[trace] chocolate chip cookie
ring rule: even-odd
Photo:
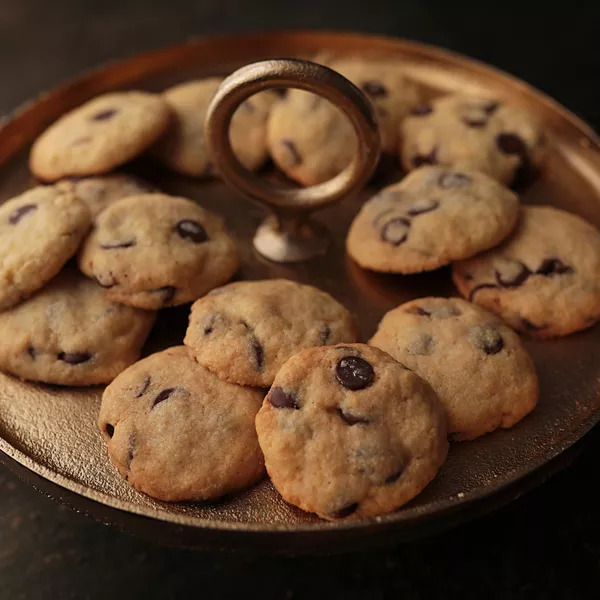
[[[496,245],[509,235],[516,223],[519,211],[519,201],[517,196],[492,178],[475,171],[450,169],[445,167],[430,166],[417,169],[400,182],[385,188],[365,204],[351,225],[347,239],[347,252],[361,267],[377,271],[408,274],[438,268],[452,261],[470,257]]]
[[[46,287],[12,310],[0,313],[0,332],[3,342],[0,346],[0,369],[23,379],[70,386],[91,385],[110,382],[114,377],[139,358],[141,348],[154,322],[155,313],[114,303],[107,299],[103,289],[95,282],[83,276],[75,269],[66,269],[53,279]]]
[[[422,298],[405,303],[387,313],[383,318],[376,333],[369,343],[387,352],[431,384],[445,408],[448,422],[448,431],[454,439],[469,440],[499,428],[510,428],[535,408],[538,397],[538,383],[534,363],[514,332],[493,314],[461,299],[453,298]]]
[[[57,189],[73,193],[87,204],[94,218],[103,210],[115,202],[125,197],[147,193],[157,192],[156,187],[134,176],[118,173],[92,177],[73,177],[61,180],[55,184]]]
[[[213,174],[213,166],[210,160],[204,136],[204,123],[208,107],[223,78],[213,77],[180,84],[165,91],[163,97],[172,110],[174,118],[168,130],[154,146],[151,152],[170,168],[182,174],[193,176],[204,176]],[[230,132],[232,147],[235,153],[245,167],[251,170],[259,168],[267,159],[266,124],[270,109],[278,97],[274,92],[264,92],[255,95],[241,104],[231,121]]]
[[[350,122],[342,112],[322,97],[299,90],[289,90],[285,99],[272,109],[268,125],[268,140],[269,152],[275,163],[287,176],[307,186],[321,183],[334,177],[348,165],[356,153],[357,140]],[[379,123],[383,152],[397,153],[399,124],[413,104],[417,102],[419,97],[415,87],[406,80],[400,66],[396,62],[353,58],[327,61],[328,66],[338,71],[362,89],[373,104]]]
[[[356,341],[356,335],[353,320],[348,311],[328,294],[313,287],[282,279],[276,280],[237,282],[217,289],[195,302],[191,310],[189,326],[184,341],[200,364],[213,371],[222,379],[240,384],[265,387],[270,385],[282,364],[295,353],[307,347]]]
[[[550,338],[565,335],[592,326],[600,317],[600,231],[580,217],[549,206],[527,206],[522,208],[517,228],[503,244],[483,254],[453,265],[453,280],[463,296],[499,315],[513,328],[538,338]]]
[[[72,193],[63,192],[52,186],[38,186],[0,205],[0,310],[4,310],[16,304],[44,285],[59,272],[62,267],[76,251],[91,222],[91,214],[86,205]]]
[[[99,420],[100,429],[107,443],[110,458],[121,474],[136,489],[160,500],[170,501],[211,500],[247,487],[261,479],[264,473],[264,463],[253,422],[263,397],[262,392],[224,382],[190,358],[185,348],[180,346],[154,354],[135,364],[119,375],[103,394]]]
[[[135,158],[153,143],[167,128],[170,118],[169,107],[160,96],[140,91],[105,93],[93,99],[64,115],[44,132],[34,143],[30,155],[30,168],[34,175],[42,181],[54,181],[67,176],[81,176],[103,174]]]
[[[506,184],[518,185],[531,178],[542,157],[542,133],[539,125],[533,117],[497,99],[460,94],[451,94],[436,99],[427,104],[416,106],[402,124],[402,158],[405,168],[409,170],[428,164],[437,164],[462,169],[479,170]]]
[[[268,473],[277,489],[286,501],[329,520],[375,516],[395,510],[415,496],[431,481],[445,459],[448,448],[444,411],[435,393],[426,382],[381,350],[361,344],[306,349],[289,359],[279,372],[256,418],[256,426]]]
[[[94,229],[84,242],[78,258],[80,268],[87,275],[94,278],[105,288],[109,299],[140,308],[155,309],[187,303],[201,296],[211,289],[226,282],[236,271],[239,260],[235,243],[226,230],[220,217],[202,208],[190,200],[161,194],[146,194],[127,197],[113,204],[97,217]]]

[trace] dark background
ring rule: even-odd
[[[52,502],[0,468],[0,599],[171,598],[195,597],[342,598],[598,598],[600,594],[600,494],[597,490],[600,431],[595,431],[572,466],[535,491],[494,514],[430,538],[388,549],[335,557],[297,558],[202,553],[160,547],[105,527]],[[425,0],[345,0],[288,0],[274,1],[210,0],[154,2],[145,0],[0,0],[0,115],[9,113],[20,103],[93,65],[204,34],[280,28],[330,28],[389,34],[437,44],[475,57],[515,74],[553,96],[600,131],[600,0],[570,2]]]

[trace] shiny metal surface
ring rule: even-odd
[[[521,494],[535,475],[536,482],[552,471],[565,454],[600,418],[600,364],[596,356],[600,341],[600,326],[564,339],[545,342],[525,341],[536,362],[541,382],[541,399],[536,411],[511,430],[495,432],[474,441],[453,444],[448,459],[435,480],[420,496],[398,512],[379,518],[347,523],[327,523],[283,503],[267,480],[240,495],[212,504],[163,504],[132,490],[109,464],[96,424],[101,389],[68,389],[25,383],[0,374],[0,446],[3,462],[15,461],[23,477],[104,521],[187,544],[292,548],[347,548],[377,539],[403,539],[487,510]],[[230,72],[248,62],[282,56],[310,57],[324,47],[341,54],[393,56],[404,62],[410,75],[432,95],[452,89],[488,90],[535,113],[548,129],[550,150],[542,175],[523,195],[523,202],[551,204],[576,212],[600,226],[600,141],[588,127],[558,104],[523,83],[476,62],[436,49],[397,40],[358,35],[292,32],[205,39],[127,60],[91,73],[36,100],[0,127],[0,202],[33,184],[26,167],[27,146],[47,125],[66,110],[105,90],[138,87],[155,91],[192,77]],[[253,248],[252,239],[263,212],[221,181],[202,182],[168,173],[144,158],[131,168],[169,193],[187,196],[222,214],[241,245],[242,257],[241,279],[285,277],[321,287],[342,302],[357,316],[361,341],[369,338],[382,314],[399,303],[425,294],[456,294],[447,269],[411,277],[374,274],[360,269],[345,256],[344,239],[349,223],[363,201],[385,183],[381,180],[371,181],[366,189],[320,211],[314,220],[329,229],[332,242],[325,256],[294,264],[279,264],[263,259]],[[146,348],[147,353],[182,341],[188,307],[164,310]],[[389,181],[402,175],[399,171],[386,175]]]

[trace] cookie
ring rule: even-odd
[[[507,188],[486,175],[475,171],[457,170],[434,166],[418,168],[398,183],[385,188],[365,204],[351,225],[347,239],[347,252],[361,267],[377,271],[409,274],[438,268],[456,260],[467,258],[496,245],[509,235],[516,223],[519,211],[519,198]]]
[[[225,229],[220,217],[202,208],[190,200],[161,194],[147,194],[127,197],[113,204],[97,217],[94,229],[84,242],[78,257],[80,269],[88,276],[96,279],[106,290],[108,298],[114,301],[145,309],[155,309],[187,303],[201,296],[211,289],[226,282],[236,271],[239,259],[236,245]]]
[[[204,136],[204,123],[208,107],[223,78],[213,77],[180,84],[165,91],[163,96],[174,114],[174,118],[168,130],[152,148],[152,153],[171,169],[183,174],[193,176],[204,176],[213,174],[213,166],[210,160]],[[230,132],[232,147],[236,155],[247,169],[255,170],[262,166],[267,157],[266,134],[266,124],[270,109],[278,97],[274,92],[263,92],[253,96],[241,104],[231,121]]]
[[[268,140],[269,152],[275,163],[288,177],[306,186],[318,184],[331,179],[348,165],[356,153],[357,140],[350,122],[342,112],[322,97],[304,91],[292,89],[288,91],[286,98],[272,109],[268,125]],[[406,80],[399,65],[390,61],[359,59],[339,59],[328,62],[328,66],[338,71],[362,89],[373,104],[378,119],[383,152],[396,154],[398,143],[398,134],[400,122],[419,97],[415,87]]]
[[[122,476],[136,489],[160,500],[170,501],[211,500],[252,485],[264,476],[264,464],[253,421],[264,397],[262,392],[224,382],[190,358],[185,348],[180,346],[154,354],[135,364],[119,375],[104,391],[98,424],[107,444],[110,457]]]
[[[66,269],[28,300],[11,310],[0,313],[0,332],[3,342],[0,346],[0,370],[8,372],[22,379],[73,386],[107,383],[136,360],[155,320],[155,313],[113,303],[107,299],[103,289],[95,282],[84,277],[74,269]]]
[[[434,391],[426,382],[382,351],[362,344],[352,344],[306,349],[289,359],[279,372],[256,418],[256,426],[268,473],[277,489],[286,501],[329,520],[369,517],[393,511],[417,495],[433,478],[446,457],[448,447],[444,411]]]
[[[87,206],[72,193],[62,192],[52,186],[38,186],[0,205],[0,310],[4,310],[16,304],[43,286],[60,271],[62,267],[76,251],[91,222],[91,215]]]
[[[388,312],[383,318],[369,343],[385,351],[426,380],[436,392],[446,411],[449,432],[455,440],[469,440],[499,428],[510,428],[535,408],[538,397],[538,383],[534,363],[522,345],[518,336],[496,316],[481,308],[457,298],[421,298],[406,303]]]
[[[133,195],[156,192],[156,188],[150,184],[130,175],[116,173],[108,175],[84,178],[74,177],[61,180],[55,184],[58,190],[72,192],[87,204],[94,218],[103,210],[120,199]]]
[[[463,296],[500,316],[514,329],[525,332],[536,338],[549,338],[561,336],[590,327],[600,318],[600,231],[580,217],[549,206],[524,206],[521,211],[516,230],[503,244],[483,254],[453,265],[453,280]]]
[[[405,168],[409,170],[428,164],[437,164],[455,168],[479,170],[506,184],[518,185],[526,181],[539,164],[542,156],[542,133],[539,124],[530,115],[499,100],[464,94],[451,94],[415,107],[408,118],[402,123],[402,160]]]
[[[348,311],[328,294],[311,286],[282,279],[275,280],[236,282],[215,290],[192,305],[189,325],[184,341],[200,364],[214,372],[222,379],[244,385],[270,386],[277,372],[286,360],[299,351],[308,347],[356,341],[356,335],[353,320]]]
[[[139,91],[109,93],[97,97],[74,109],[60,118],[43,133],[34,143],[30,155],[30,168],[33,174],[42,181],[54,181],[67,176],[82,176],[103,174],[135,158],[153,143],[167,128],[170,118],[169,106],[157,95]]]

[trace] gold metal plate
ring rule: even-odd
[[[552,468],[556,458],[585,434],[600,419],[600,364],[596,358],[600,340],[600,325],[557,341],[525,342],[535,359],[541,382],[541,400],[535,412],[511,430],[494,432],[475,441],[452,444],[448,460],[433,483],[416,499],[396,513],[379,518],[346,523],[326,523],[288,505],[279,498],[268,480],[237,496],[212,504],[167,504],[155,501],[131,489],[110,465],[96,423],[101,389],[69,389],[20,382],[10,376],[0,375],[0,446],[2,462],[19,463],[21,472],[36,485],[49,483],[60,497],[70,489],[71,503],[80,498],[87,511],[102,519],[127,527],[135,522],[138,532],[161,524],[183,537],[235,545],[249,539],[268,544],[339,544],[387,533],[399,536],[484,500],[491,506],[500,494],[511,489],[510,498],[519,494],[519,483],[536,470]],[[432,94],[452,90],[488,91],[530,110],[543,121],[548,132],[550,150],[543,174],[523,196],[524,203],[552,204],[574,212],[600,226],[600,141],[585,124],[552,100],[519,81],[482,64],[442,50],[403,41],[354,34],[293,32],[203,39],[116,63],[82,77],[28,104],[0,127],[0,200],[7,199],[33,184],[26,165],[28,145],[48,124],[69,109],[95,95],[112,89],[139,88],[157,91],[188,78],[227,73],[251,61],[284,56],[309,58],[324,48],[342,54],[393,56],[404,61],[410,74]],[[361,341],[369,338],[383,313],[401,302],[424,295],[455,294],[447,269],[411,277],[380,275],[360,270],[344,254],[344,238],[350,222],[364,200],[382,185],[381,181],[318,213],[314,219],[327,227],[332,238],[327,256],[296,264],[274,264],[260,257],[252,247],[252,237],[265,213],[219,181],[199,181],[174,175],[143,159],[132,169],[169,193],[190,197],[224,216],[241,245],[243,260],[240,279],[284,277],[319,286],[341,301],[358,317]],[[181,341],[186,325],[188,307],[164,310],[147,346],[146,353]],[[134,514],[151,518],[141,521]]]

